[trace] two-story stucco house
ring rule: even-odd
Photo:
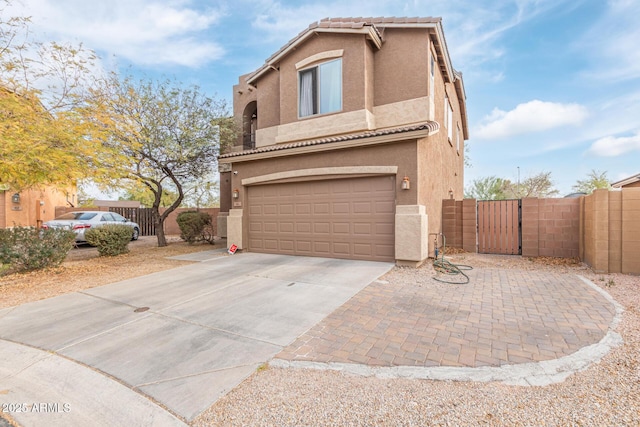
[[[241,77],[234,89],[234,115],[242,122],[243,134],[233,149],[219,157],[221,177],[221,211],[226,224],[228,242],[248,251],[370,260],[395,261],[400,264],[419,265],[433,252],[433,234],[441,231],[442,199],[461,198],[463,194],[464,142],[468,137],[464,87],[460,74],[452,67],[440,18],[333,18],[312,24],[273,55],[257,71]]]

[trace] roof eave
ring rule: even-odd
[[[620,188],[626,185],[632,184],[640,181],[640,174],[638,174],[611,184],[611,187],[616,188]]]
[[[310,28],[297,37],[295,41],[267,60],[263,66],[248,76],[246,80],[248,84],[252,84],[271,69],[300,44],[312,36],[321,33],[361,34],[365,35],[368,40],[379,50],[382,46],[382,40],[379,34],[373,25],[368,25],[361,28],[324,28],[320,27]]]

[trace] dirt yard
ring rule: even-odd
[[[221,241],[215,245],[204,243],[188,244],[175,237],[168,237],[169,246],[158,248],[155,236],[145,236],[129,244],[130,253],[114,257],[100,257],[96,248],[85,245],[72,249],[64,262],[60,267],[39,271],[0,277],[0,308],[4,308],[98,286],[177,267],[190,263],[187,261],[172,260],[167,258],[183,254],[225,247],[225,241]]]

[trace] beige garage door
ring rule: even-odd
[[[313,181],[253,186],[248,189],[249,251],[325,257],[383,261],[394,261],[395,178],[391,176]]]

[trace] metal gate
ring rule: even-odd
[[[503,254],[518,255],[522,253],[521,238],[521,200],[498,200],[494,201],[477,201],[478,253],[493,254]]]
[[[155,235],[155,227],[153,217],[153,208],[136,208],[114,207],[109,207],[110,212],[115,212],[139,224],[140,228],[140,236],[150,236]]]

